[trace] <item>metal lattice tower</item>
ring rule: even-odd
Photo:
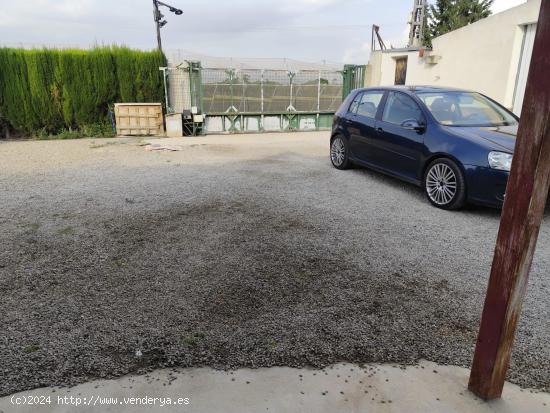
[[[409,47],[413,47],[422,46],[424,31],[425,27],[425,20],[427,9],[427,0],[414,0],[413,10],[411,14],[411,17],[409,22],[410,26],[409,43]]]

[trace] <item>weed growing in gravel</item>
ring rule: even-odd
[[[94,141],[93,140],[89,147],[91,149],[96,149],[111,146],[119,144],[119,142],[113,141],[104,142],[100,143],[97,143]]]
[[[38,345],[33,344],[33,345],[26,346],[24,349],[24,352],[28,354],[31,353],[33,353],[41,349],[40,348]]]
[[[74,233],[75,231],[73,227],[71,226],[67,226],[65,227],[59,231],[59,234],[62,235],[69,235]]]
[[[196,345],[198,342],[206,337],[205,333],[201,332],[196,332],[189,335],[182,336],[182,342],[189,345]]]
[[[62,129],[58,134],[51,134],[45,129],[41,129],[36,132],[35,138],[39,140],[55,140],[76,139],[89,137],[98,138],[111,138],[115,136],[115,134],[110,124],[96,123],[95,124],[85,125],[78,129]]]
[[[40,224],[38,223],[29,223],[22,226],[25,228],[25,232],[28,233],[32,233],[36,232],[40,228]]]
[[[102,148],[108,146],[105,144],[100,144],[92,143],[89,148],[91,149],[95,149]]]
[[[115,257],[112,261],[113,265],[114,266],[118,268],[122,268],[126,266],[126,261],[122,258]]]

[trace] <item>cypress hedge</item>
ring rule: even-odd
[[[95,125],[104,125],[109,123],[108,110],[116,102],[163,102],[164,90],[162,75],[158,68],[166,65],[166,59],[162,52],[133,50],[125,47],[99,47],[89,50],[63,49],[28,49],[0,48],[0,127],[7,127],[16,133],[30,135],[59,133],[68,130],[90,130]]]

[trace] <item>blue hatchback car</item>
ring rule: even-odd
[[[338,169],[346,169],[355,164],[371,168],[423,187],[430,202],[436,207],[451,210],[459,209],[467,203],[473,203],[499,207],[503,204],[514,149],[519,119],[515,115],[493,100],[479,93],[455,89],[421,86],[398,86],[354,90],[346,99],[334,117],[330,146],[331,163]]]

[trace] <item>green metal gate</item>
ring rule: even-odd
[[[330,70],[300,70],[295,72],[283,70],[219,68],[203,68],[199,62],[186,62],[188,67],[164,68],[167,94],[167,107],[169,111],[178,112],[188,109],[205,115],[204,133],[284,131],[330,129],[332,122],[332,118],[342,101],[353,88],[362,86],[364,78],[364,66],[345,66],[344,71]],[[184,94],[179,88],[189,91]]]
[[[362,65],[345,65],[343,73],[343,94],[344,100],[351,91],[355,89],[364,87],[365,81],[365,76],[366,66]]]

